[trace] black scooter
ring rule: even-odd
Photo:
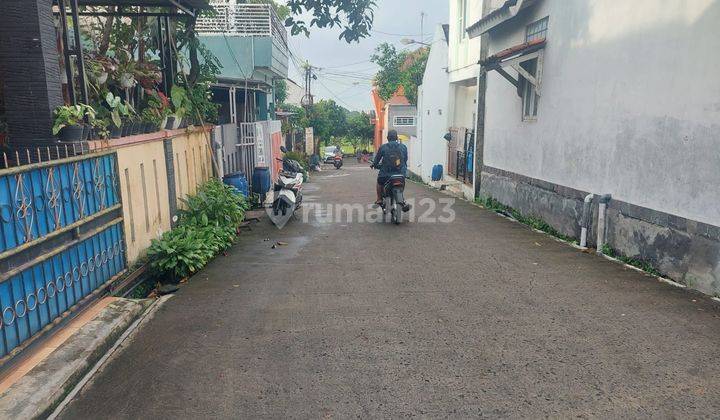
[[[406,182],[405,176],[401,174],[397,174],[389,177],[383,187],[382,202],[381,207],[386,220],[398,225],[403,222],[403,213],[407,212],[411,209],[410,205],[405,202],[404,194],[404,190]],[[371,169],[377,169],[372,164]],[[389,214],[389,220],[387,219]]]

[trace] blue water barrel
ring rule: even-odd
[[[432,181],[438,181],[442,179],[443,171],[443,166],[439,164],[433,166],[432,171],[431,177]]]
[[[466,165],[466,169],[468,173],[472,173],[473,172],[474,162],[474,152],[471,148],[467,153]]]
[[[252,180],[252,191],[257,194],[263,194],[267,193],[270,189],[272,185],[271,177],[269,168],[265,167],[255,167],[253,171]]]
[[[249,186],[248,181],[244,173],[240,172],[235,172],[237,173],[229,174],[223,177],[223,182],[228,185],[235,187],[246,199],[249,195]]]

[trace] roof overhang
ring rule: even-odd
[[[468,28],[467,29],[470,38],[476,38],[496,27],[513,18],[518,14],[520,10],[533,4],[537,0],[507,0],[501,7],[490,13]]]
[[[533,86],[538,95],[541,95],[542,77],[544,54],[544,49],[546,42],[545,37],[511,47],[494,54],[481,62],[480,63],[484,71],[496,71],[518,89],[518,95],[520,95],[520,79],[525,80]],[[537,69],[535,75],[531,74],[520,65],[520,64],[533,59],[538,59]],[[511,68],[519,74],[517,80],[505,70]]]
[[[131,7],[172,7],[177,8],[182,11],[189,14],[194,14],[196,10],[209,9],[211,8],[207,0],[78,0],[78,5],[83,6],[108,6]]]

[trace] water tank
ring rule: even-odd
[[[431,176],[432,181],[439,181],[442,179],[443,173],[443,166],[439,164],[433,166]]]
[[[270,170],[268,167],[255,167],[253,171],[252,180],[252,189],[253,193],[259,194],[263,194],[267,193],[270,189],[272,185]]]
[[[229,174],[223,177],[223,182],[228,185],[235,187],[246,199],[249,195],[249,186],[247,178],[243,172],[235,172],[237,173]]]

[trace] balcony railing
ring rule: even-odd
[[[272,37],[283,45],[286,50],[288,48],[287,31],[271,5],[265,4],[226,4],[223,0],[210,2],[215,11],[214,15],[200,17],[196,24],[196,29],[200,34],[209,35],[249,36]]]

